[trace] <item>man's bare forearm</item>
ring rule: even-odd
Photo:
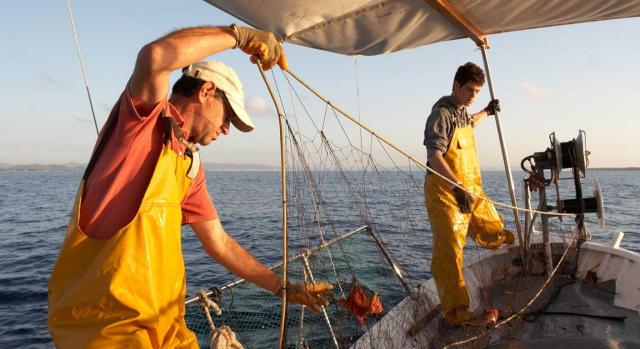
[[[140,51],[137,58],[135,68],[130,81],[130,89],[133,97],[146,104],[154,104],[167,96],[169,85],[169,77],[171,72],[201,60],[206,57],[233,47],[236,43],[236,39],[232,30],[226,27],[194,27],[175,31],[144,46]]]
[[[483,110],[479,112],[472,115],[475,125],[479,124],[482,121],[489,115],[487,111],[485,110]]]
[[[234,47],[236,43],[236,39],[231,28],[226,27],[193,27],[175,31],[161,38],[146,45],[143,51],[148,49],[152,59],[149,60],[153,65],[152,69],[156,72],[171,71],[181,68],[215,53]]]
[[[213,221],[190,224],[199,238],[206,252],[219,263],[238,276],[259,286],[273,292],[277,289],[280,278],[272,271],[267,268],[243,247],[232,237],[226,233],[217,219]]]

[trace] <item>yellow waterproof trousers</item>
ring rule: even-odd
[[[84,179],[80,185],[64,241],[49,283],[48,296],[48,324],[55,345],[59,348],[198,348],[196,336],[187,328],[184,320],[186,283],[181,244],[181,202],[192,181],[186,175],[191,164],[191,158],[176,155],[166,144],[161,153],[144,197],[136,215],[131,222],[107,240],[95,239],[86,236],[78,226]]]
[[[466,243],[467,233],[470,233],[473,240],[485,248],[492,249],[499,247],[505,241],[505,236],[502,232],[504,226],[503,221],[493,205],[484,200],[476,199],[473,204],[472,213],[468,214],[461,213],[449,184],[436,175],[430,174],[425,177],[424,193],[426,205],[433,234],[432,274],[435,281],[444,315],[448,322],[453,325],[459,325],[470,319],[469,304],[469,297],[462,274],[463,262],[463,249]],[[443,157],[449,167],[465,188],[483,197],[487,197],[483,192],[474,134],[471,126],[455,129],[448,151]]]

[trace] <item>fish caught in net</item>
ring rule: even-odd
[[[355,279],[353,279],[349,288],[350,290],[347,297],[338,299],[338,305],[349,312],[353,316],[357,319],[360,325],[364,325],[365,321],[368,316],[376,316],[382,313],[383,309],[384,309],[378,294],[370,290]]]

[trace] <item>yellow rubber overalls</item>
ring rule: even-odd
[[[165,144],[158,159],[154,172],[136,215],[130,223],[118,231],[109,239],[94,239],[85,235],[78,226],[83,187],[91,166],[91,161],[80,184],[64,242],[49,283],[48,296],[48,324],[55,345],[59,348],[198,348],[196,336],[187,328],[184,320],[186,283],[181,244],[181,202],[198,170],[199,158],[195,152],[186,151],[190,156],[180,156],[171,149],[171,129],[180,132],[173,119],[165,117]],[[94,153],[92,160],[100,154],[100,144]],[[108,137],[108,130],[102,141]],[[183,139],[181,132],[178,137]]]
[[[473,240],[485,248],[492,249],[499,247],[506,239],[502,233],[504,225],[502,219],[492,204],[478,198],[474,200],[471,214],[461,213],[449,184],[435,174],[428,174],[425,178],[424,192],[426,205],[433,234],[432,273],[435,280],[443,312],[448,322],[453,325],[458,325],[468,321],[471,317],[469,310],[469,297],[462,274],[463,262],[463,249],[466,243],[467,233],[470,233]],[[473,129],[471,125],[455,129],[449,148],[443,157],[453,173],[465,188],[485,198],[482,188],[482,184]]]

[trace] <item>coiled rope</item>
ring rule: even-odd
[[[224,325],[216,328],[214,324],[210,313],[210,309],[212,309],[218,317],[222,314],[221,310],[217,304],[208,298],[205,290],[199,290],[198,295],[201,307],[207,319],[210,329],[211,334],[210,337],[210,349],[244,349],[241,343],[237,340],[236,335],[228,326]]]

